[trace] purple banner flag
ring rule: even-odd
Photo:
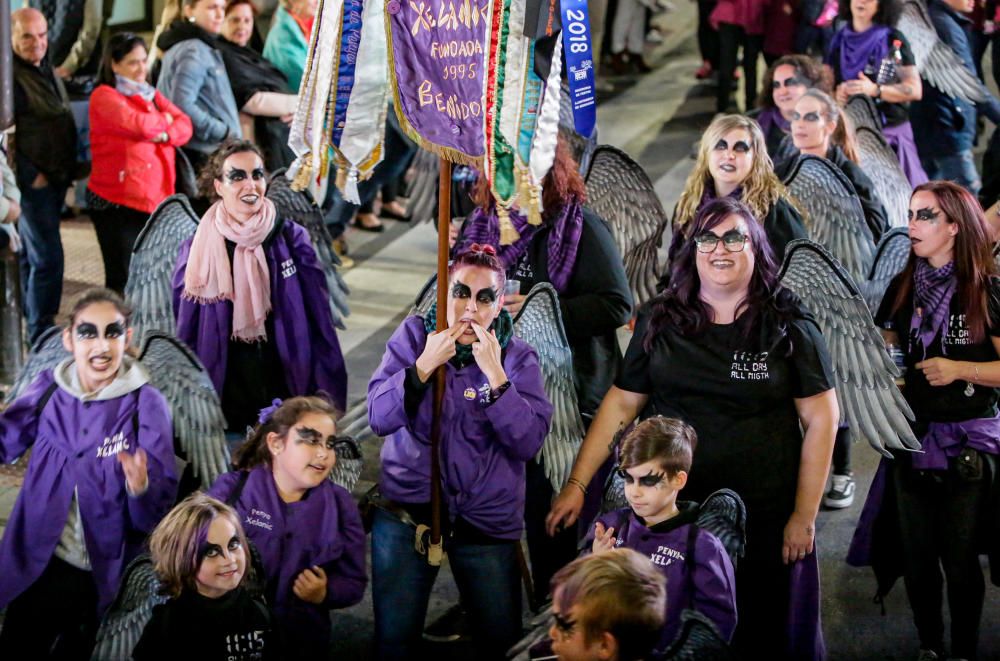
[[[426,148],[456,162],[472,163],[482,158],[485,152],[483,103],[485,79],[484,66],[488,59],[488,32],[491,4],[489,0],[389,0],[386,4],[386,23],[389,40],[390,74],[396,109],[405,132]]]

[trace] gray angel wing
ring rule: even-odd
[[[658,253],[669,220],[647,174],[635,161],[619,149],[603,144],[594,153],[586,178],[587,206],[607,222],[624,262],[633,296],[633,302],[636,307],[655,296],[657,283],[661,277]]]
[[[131,322],[134,334],[134,341],[138,344],[146,333],[154,331],[164,331],[173,334],[177,330],[173,307],[172,278],[181,244],[195,233],[199,220],[186,197],[179,194],[168,197],[154,210],[135,243],[124,294],[133,309]]]
[[[930,18],[925,3],[921,0],[905,0],[896,27],[906,38],[912,50],[917,68],[922,78],[928,83],[952,98],[959,98],[971,103],[980,103],[985,101],[987,92],[975,74],[967,69],[962,61],[952,48],[940,39]]]
[[[534,348],[537,354],[543,377],[546,394],[554,409],[550,427],[538,457],[542,460],[546,474],[556,494],[561,491],[568,477],[584,434],[583,422],[579,410],[573,367],[573,359],[562,321],[557,293],[549,283],[538,283],[532,287],[514,321],[514,333]]]
[[[148,554],[142,554],[131,562],[125,569],[116,598],[108,612],[104,617],[97,634],[96,644],[91,657],[92,661],[129,661],[132,657],[132,653],[152,615],[153,608],[166,602],[168,598],[160,593],[161,584],[153,568],[152,562]]]
[[[199,478],[204,488],[208,488],[219,475],[229,470],[230,454],[224,431],[226,425],[218,395],[204,367],[191,350],[173,336],[159,332],[150,332],[144,337],[138,358],[150,374],[150,381],[166,398],[171,410],[174,434],[187,460],[192,463],[195,476]]]
[[[506,658],[511,661],[531,661],[531,659],[556,659],[555,655],[545,657],[545,653],[551,653],[549,631],[552,621],[553,609],[550,601],[546,606],[539,611],[529,622],[525,629],[528,633],[507,651]]]
[[[802,153],[783,182],[803,214],[810,239],[823,245],[832,252],[855,281],[863,279],[870,269],[875,249],[874,242],[858,197],[850,181],[837,166],[823,158]]]
[[[745,554],[747,516],[745,504],[736,492],[728,489],[721,489],[711,494],[701,503],[696,521],[698,526],[716,536],[726,549],[734,565]]]
[[[880,131],[866,127],[860,127],[855,132],[856,144],[861,167],[871,180],[877,196],[886,209],[891,227],[905,227],[907,223],[907,216],[911,187],[895,153],[885,140]]]
[[[857,94],[849,97],[844,109],[847,116],[855,131],[865,127],[880,134],[883,124],[882,117],[874,99],[868,95]]]
[[[856,285],[844,269],[824,247],[805,239],[797,239],[788,244],[780,275],[782,284],[797,295],[815,318],[823,334],[831,357],[842,422],[848,422],[854,440],[866,439],[873,448],[885,456],[891,456],[887,449],[908,450],[920,448],[907,421],[914,416],[894,382],[900,373],[885,349],[883,340]]]
[[[55,326],[44,331],[32,347],[25,363],[16,378],[4,401],[9,404],[23,394],[40,373],[48,369],[54,368],[62,361],[73,356],[64,347],[62,343],[62,326]]]
[[[869,311],[874,315],[878,310],[883,296],[892,279],[906,266],[912,248],[907,228],[897,227],[884,234],[879,243],[868,279],[860,284],[861,293],[867,304]]]
[[[332,248],[332,239],[324,222],[322,212],[316,204],[308,190],[298,191],[292,190],[283,169],[273,173],[265,196],[275,204],[277,215],[282,218],[290,219],[306,229],[324,273],[328,290],[334,325],[340,329],[345,329],[344,320],[350,313],[347,301],[350,290],[338,271],[341,261]]]
[[[407,176],[408,180],[407,193],[407,211],[413,222],[433,222],[437,219],[439,179],[440,169],[438,155],[419,147],[412,160]]]
[[[424,286],[415,301],[409,313],[410,315],[425,316],[436,301],[437,291],[437,278],[434,274]]]
[[[351,492],[359,479],[363,468],[363,462],[362,453],[357,441],[349,436],[339,435],[335,442],[336,463],[330,475],[331,481]]]
[[[377,438],[370,426],[368,419],[367,404],[367,399],[361,399],[357,404],[347,410],[343,416],[337,422],[338,435],[349,437],[355,441],[356,445]]]
[[[629,506],[624,491],[624,479],[617,469],[618,452],[621,441],[631,426],[627,427],[622,424],[612,439],[611,450],[615,458],[615,465],[608,475],[603,488],[600,514],[621,509]]]

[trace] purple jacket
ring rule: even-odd
[[[459,516],[482,532],[499,539],[520,539],[524,514],[525,464],[536,456],[548,432],[552,408],[544,392],[542,375],[534,349],[514,336],[503,351],[503,366],[511,385],[492,405],[484,402],[490,391],[488,380],[475,363],[458,370],[449,362],[442,410],[441,453],[443,491],[451,520]],[[423,350],[427,335],[422,317],[409,316],[388,341],[383,359],[368,385],[369,424],[377,435],[386,437],[381,453],[381,491],[387,499],[408,504],[427,503],[430,499],[430,434],[433,399],[430,388],[426,388],[417,406],[410,410],[403,404],[410,385],[408,372]]]
[[[61,388],[56,388],[39,414],[39,401],[54,381],[53,372],[47,369],[0,417],[0,462],[11,462],[33,446],[33,451],[24,481],[0,544],[0,607],[5,606],[37,580],[53,556],[69,512],[75,487],[77,491],[85,543],[98,593],[98,613],[103,613],[113,600],[123,568],[137,549],[127,543],[127,533],[148,534],[168,511],[176,498],[178,482],[175,472],[171,418],[167,402],[159,391],[147,384],[115,399],[84,402]],[[127,496],[125,476],[116,455],[120,448],[132,452],[139,446],[147,452],[149,487],[140,497]],[[138,435],[136,439],[134,414],[138,409]]]
[[[719,539],[704,529],[697,530],[694,546],[694,565],[688,562],[688,544],[692,523],[682,523],[663,532],[657,531],[665,525],[654,526],[655,530],[646,527],[630,508],[606,513],[598,520],[607,527],[615,528],[616,547],[627,547],[649,557],[667,579],[667,608],[665,624],[657,649],[664,649],[676,638],[681,621],[681,611],[687,608],[700,612],[714,623],[725,641],[730,641],[737,623],[736,586],[734,569],[729,556]],[[595,532],[592,527],[587,537],[586,548],[591,548]]]
[[[269,466],[258,466],[251,471],[240,495],[233,505],[241,518],[246,534],[260,552],[267,575],[268,598],[283,632],[283,638],[288,646],[300,650],[312,650],[325,658],[328,651],[331,628],[328,610],[355,605],[362,599],[367,582],[364,556],[365,534],[357,506],[346,490],[328,481],[308,491],[301,501],[287,504],[280,498]],[[320,565],[328,575],[326,601],[321,606],[306,602],[295,596],[292,588],[296,578],[305,568]],[[225,502],[230,497],[239,481],[240,472],[230,472],[219,477],[207,493]]]
[[[334,327],[324,273],[305,229],[291,221],[278,221],[283,223],[275,237],[264,245],[270,276],[274,342],[285,370],[288,391],[293,395],[312,395],[321,390],[331,394],[334,404],[343,410],[346,403],[347,381],[346,368]],[[218,392],[223,391],[232,321],[232,303],[228,301],[200,304],[181,296],[192,238],[181,245],[173,277],[174,310],[177,318],[177,336],[193,349],[205,366]]]

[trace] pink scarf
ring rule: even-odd
[[[236,223],[226,211],[221,199],[211,206],[201,220],[193,240],[184,279],[184,297],[202,304],[207,304],[229,299],[233,304],[232,339],[250,342],[266,339],[265,320],[271,308],[269,271],[264,251],[261,245],[273,228],[276,214],[274,204],[266,197],[260,212],[243,224]],[[236,244],[233,263],[231,267],[225,242],[226,238]]]

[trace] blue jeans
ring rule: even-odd
[[[979,191],[982,187],[982,182],[976,167],[972,150],[968,149],[951,155],[922,158],[921,161],[929,179],[934,180],[949,180],[965,188],[974,195],[978,195]]]
[[[34,343],[45,330],[54,325],[59,308],[63,285],[64,257],[60,234],[60,214],[67,186],[48,184],[38,190],[23,185],[21,202],[22,214],[18,227],[23,243],[20,260],[22,295],[30,342]]]
[[[372,585],[375,621],[376,658],[382,661],[401,661],[420,658],[420,643],[430,595],[439,568],[430,566],[425,557],[414,550],[415,529],[384,510],[376,509],[372,531]],[[506,650],[521,637],[521,594],[515,542],[483,545],[454,542],[448,545],[447,556],[469,618],[480,661],[505,658]]]

